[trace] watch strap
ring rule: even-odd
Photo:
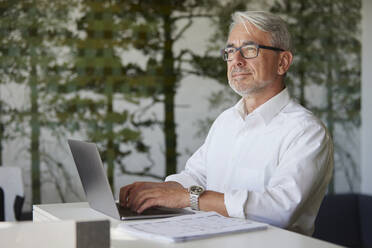
[[[190,206],[192,210],[196,210],[199,211],[199,198],[204,192],[204,188],[202,186],[194,185],[190,187],[189,188],[189,192]]]
[[[199,208],[199,195],[197,194],[190,193],[190,205],[192,210],[197,210],[197,211],[201,210]]]

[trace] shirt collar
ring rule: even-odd
[[[287,87],[280,92],[276,95],[274,96],[254,110],[251,114],[256,113],[261,116],[265,123],[265,125],[268,125],[273,118],[289,103],[290,99],[289,93]],[[244,110],[244,103],[243,98],[239,100],[239,101],[234,107],[240,116],[241,116],[244,120],[246,116]]]

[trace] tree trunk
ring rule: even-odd
[[[2,156],[3,152],[3,148],[4,132],[5,128],[3,123],[2,122],[2,117],[1,119],[2,111],[3,111],[2,108],[2,103],[0,98],[0,166],[4,165],[3,164],[3,158]]]
[[[333,139],[334,129],[333,105],[333,89],[334,79],[333,74],[334,64],[333,66],[334,58],[333,53],[335,49],[335,44],[332,33],[332,29],[330,29],[329,32],[328,47],[330,48],[329,53],[329,59],[327,67],[327,80],[326,84],[327,92],[327,124],[328,130],[332,139]],[[334,185],[335,177],[334,179],[335,174],[333,169],[333,173],[332,178],[330,182],[328,190],[331,195],[332,193],[333,195],[335,186]],[[333,8],[332,3],[330,3],[330,7],[329,14],[331,16],[333,16]]]
[[[332,62],[331,64],[332,59],[331,58],[328,64],[328,81],[326,85],[327,85],[327,124],[328,130],[333,140],[334,127],[333,108],[333,86],[332,67]],[[331,181],[329,185],[329,193],[333,194],[334,192],[334,180],[335,180],[334,176],[335,174],[333,169],[333,175]]]
[[[302,56],[302,60],[299,61],[299,68],[300,86],[300,104],[305,107],[306,107],[305,91],[306,81],[306,72],[305,68],[307,61],[306,62],[307,57],[305,52],[305,58],[303,57]],[[300,40],[300,44],[304,44],[306,41],[304,36],[306,32],[308,25],[308,23],[306,22],[302,25],[304,25],[304,29],[305,31],[303,35],[300,35],[299,40]],[[301,2],[300,13],[304,13],[306,11],[306,7],[304,2],[302,0]]]
[[[40,140],[40,126],[38,112],[38,98],[37,79],[36,81],[37,75],[35,65],[32,65],[31,74],[30,84],[31,114],[31,118],[30,122],[31,130],[31,148],[30,146],[32,176],[31,180],[32,184],[32,203],[37,204],[41,203],[41,192],[40,169],[40,153],[39,149],[40,143],[39,138]]]
[[[113,112],[113,90],[112,85],[110,82],[106,82],[106,88],[107,104],[106,123],[106,127],[108,132],[107,139],[108,137],[107,146],[107,175],[109,183],[113,193],[114,193],[114,159],[115,155],[114,146],[113,122],[112,118]]]
[[[174,72],[174,55],[172,50],[173,42],[171,35],[172,31],[170,16],[168,13],[163,16],[164,28],[164,45],[162,63],[163,68],[164,72],[163,78],[164,94],[164,113],[165,117],[163,129],[165,138],[165,153],[166,162],[165,175],[175,174],[177,171],[177,142],[175,118],[174,105],[175,96],[176,78]]]

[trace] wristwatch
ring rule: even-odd
[[[202,186],[194,185],[192,186],[190,186],[188,190],[190,194],[190,205],[192,210],[196,210],[199,211],[199,198],[204,192],[205,191],[203,187]]]

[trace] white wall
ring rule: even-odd
[[[361,115],[362,119],[361,140],[361,175],[362,179],[361,184],[361,192],[367,194],[372,194],[372,24],[372,0],[363,0],[362,5],[362,106]]]

